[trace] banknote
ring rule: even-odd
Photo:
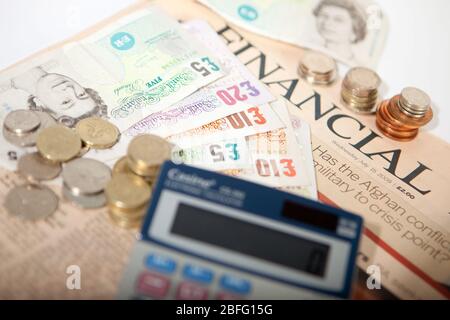
[[[306,154],[307,150],[302,150],[297,140],[290,116],[284,101],[280,99],[279,105],[275,110],[280,118],[286,126],[284,129],[280,129],[247,137],[247,144],[251,159],[251,168],[244,169],[224,170],[222,172],[230,175],[277,188],[282,188],[286,190],[298,193],[311,198],[317,198],[317,190],[315,186],[315,176],[310,175],[314,169],[308,161]],[[301,142],[306,145],[309,142]]]
[[[78,38],[34,56],[0,73],[0,127],[9,112],[19,109],[26,109],[46,112],[59,123],[73,128],[79,120],[92,116],[98,116],[109,120],[123,131],[152,113],[165,109],[225,75],[223,68],[212,52],[174,20],[155,7],[149,6],[116,20],[82,38]],[[0,136],[0,162],[9,169],[15,169],[15,159],[26,151],[13,147]],[[244,89],[255,90],[251,83],[239,83]]]
[[[165,137],[200,127],[221,118],[246,110],[254,106],[259,106],[276,99],[264,85],[255,78],[249,71],[227,47],[212,28],[205,21],[195,20],[184,23],[185,29],[211,51],[215,53],[227,76],[201,89],[186,99],[166,110],[154,113],[131,127],[125,134],[133,136],[144,133],[158,134]]]
[[[167,139],[180,147],[192,146],[231,138],[244,137],[280,129],[286,127],[271,106],[277,108],[279,102],[275,101],[270,104],[264,104],[260,106],[253,106],[239,112],[220,119],[200,127],[175,135],[167,137]]]
[[[319,199],[318,198],[318,191],[316,177],[316,172],[314,164],[312,149],[311,138],[311,132],[309,124],[305,121],[301,119],[297,116],[289,114],[292,126],[296,139],[298,145],[301,151],[302,157],[308,171],[308,176],[310,179],[310,185],[303,187],[297,187],[296,189],[292,189],[286,188],[285,191],[289,191],[295,193],[299,193],[303,195],[306,195],[315,200]],[[306,188],[306,192],[302,190]]]
[[[251,164],[250,156],[245,137],[237,137],[228,139],[220,140],[213,142],[185,148],[175,147],[172,152],[172,160],[176,163],[183,163],[188,165],[195,166],[210,170],[217,171],[225,170],[244,169],[250,168]]]
[[[371,67],[375,67],[383,50],[388,31],[388,22],[379,5],[370,0],[226,0],[199,0],[204,4],[237,25],[259,34],[296,45],[322,51],[351,66],[359,65]]]
[[[312,183],[308,174],[307,167],[297,143],[295,136],[291,130],[281,129],[270,132],[247,137],[247,143],[252,159],[252,170],[244,173],[243,176],[251,180],[276,187],[293,186],[308,186]]]

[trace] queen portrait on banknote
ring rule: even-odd
[[[58,122],[69,127],[73,127],[79,120],[89,117],[96,116],[106,118],[108,113],[107,106],[97,92],[90,88],[85,88],[75,80],[65,75],[56,73],[50,73],[46,71],[40,66],[34,68],[23,74],[12,79],[11,84],[12,88],[25,91],[30,94],[27,101],[29,110],[43,111],[46,112],[54,118]]]
[[[345,58],[346,60],[356,62],[352,46],[362,41],[366,38],[367,19],[363,8],[359,6],[358,2],[353,0],[321,0],[314,9],[313,14],[315,18],[317,30],[325,47]]]

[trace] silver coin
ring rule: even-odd
[[[46,112],[36,111],[35,114],[39,117],[40,121],[40,125],[37,130],[27,134],[23,135],[19,135],[15,134],[9,130],[4,126],[3,129],[3,135],[6,140],[12,144],[18,147],[32,147],[36,145],[36,141],[39,134],[42,130],[48,127],[55,125],[56,121]]]
[[[52,180],[57,177],[58,177],[62,169],[60,164],[55,163],[51,163],[42,158],[39,153],[35,152],[35,153],[26,154],[19,159],[18,164],[18,172],[26,178],[31,180],[38,181]]]
[[[412,87],[408,87],[403,89],[400,96],[400,102],[403,107],[408,111],[413,114],[422,115],[427,112],[431,104],[431,100],[427,93],[419,89]]]
[[[56,194],[52,190],[47,187],[38,185],[33,185],[24,185],[13,188],[7,195],[5,199],[4,206],[9,214],[28,220],[39,220],[44,219],[53,214],[58,209],[59,200]]]
[[[21,135],[27,134],[37,130],[41,123],[39,116],[34,112],[30,110],[17,110],[9,113],[6,117],[4,121],[4,127],[9,131],[14,134]]]
[[[370,96],[375,94],[381,84],[381,79],[376,72],[370,69],[362,67],[356,67],[349,70],[344,79],[342,84],[343,88],[346,88],[353,95],[360,97],[365,97]]]
[[[83,158],[79,158],[64,165],[62,176],[65,186],[75,195],[93,195],[104,191],[107,184],[111,179],[111,169],[103,163],[93,159]]]
[[[76,206],[77,206],[84,209],[94,209],[104,207],[106,204],[106,197],[104,192],[99,193],[94,195],[74,195],[65,185],[63,188],[63,194],[66,199]]]

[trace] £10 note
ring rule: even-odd
[[[313,199],[317,199],[317,191],[313,166],[309,158],[311,146],[308,150],[308,144],[310,144],[306,129],[297,137],[285,101],[281,98],[277,103],[277,108],[273,108],[286,126],[285,128],[247,137],[247,144],[252,162],[251,168],[224,170],[221,172],[237,177],[302,195]]]
[[[169,136],[167,139],[181,147],[202,144],[231,138],[244,137],[275,130],[286,127],[269,104],[264,104],[260,106],[253,106],[200,127],[175,135]],[[276,102],[271,103],[275,106]]]

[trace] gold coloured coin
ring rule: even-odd
[[[121,215],[117,215],[111,212],[111,210],[110,209],[109,214],[110,218],[113,222],[116,225],[121,228],[126,229],[135,229],[139,228],[142,222],[142,219],[145,213],[145,211],[143,210],[139,211],[140,215],[138,218],[130,218],[126,216]]]
[[[81,138],[72,130],[66,127],[59,125],[49,127],[41,131],[37,139],[37,148],[42,157],[53,162],[66,162],[76,157],[80,153],[82,146]]]
[[[120,138],[120,134],[119,130],[116,126],[109,122],[103,119],[96,117],[90,117],[82,120],[78,122],[75,129],[78,134],[84,143],[88,146],[93,149],[106,149],[110,148],[116,144]]]
[[[154,135],[140,135],[133,139],[128,146],[127,158],[130,169],[140,176],[153,176],[158,172],[159,168],[165,160],[169,160],[171,156],[172,145],[164,139]]]
[[[115,164],[112,171],[113,173],[113,175],[122,174],[128,174],[135,175],[135,173],[129,168],[127,160],[127,156],[120,158]]]
[[[116,174],[107,185],[105,191],[108,204],[118,208],[127,209],[134,209],[142,207],[150,200],[151,194],[150,186],[141,178],[137,176],[126,174]]]

